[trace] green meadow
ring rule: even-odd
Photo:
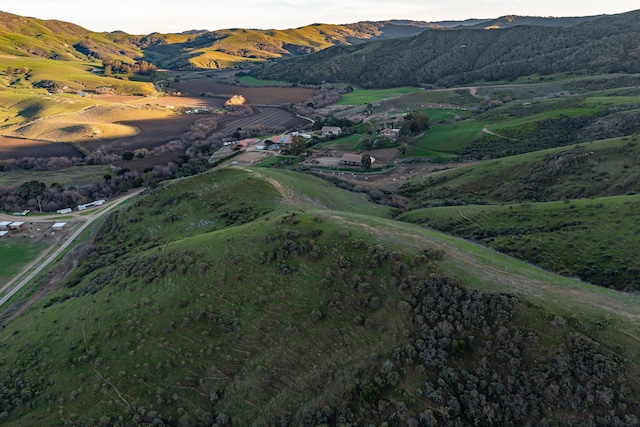
[[[340,105],[358,105],[372,103],[370,104],[376,103],[389,98],[397,97],[421,91],[421,89],[413,87],[401,87],[403,88],[385,89],[364,89],[354,88],[353,92],[344,94],[337,104]]]
[[[11,279],[23,269],[28,263],[32,261],[47,247],[44,243],[36,242],[26,238],[13,238],[5,236],[0,239],[0,284],[4,283]]]

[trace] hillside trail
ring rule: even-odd
[[[513,141],[517,141],[517,139],[512,138],[504,136],[505,135],[498,134],[490,130],[489,130],[487,126],[484,126],[482,130],[482,132],[487,134],[495,136],[500,138],[507,139]]]
[[[340,222],[359,227],[363,227],[378,235],[384,235],[388,238],[413,244],[416,248],[433,247],[443,250],[456,269],[475,272],[472,274],[496,292],[506,292],[540,301],[571,301],[572,306],[589,308],[598,307],[610,313],[612,317],[623,317],[640,329],[640,300],[637,296],[620,294],[620,298],[613,298],[600,292],[598,287],[594,285],[593,291],[588,290],[587,284],[576,282],[576,286],[566,285],[523,275],[522,273],[511,271],[505,266],[491,265],[477,257],[468,251],[462,250],[455,245],[444,240],[429,237],[407,231],[401,231],[396,228],[390,230],[383,227],[372,227],[360,222],[351,221],[343,217],[331,215]],[[640,338],[627,331],[625,333],[640,343]],[[545,273],[546,271],[532,265],[531,267]],[[496,253],[496,257],[504,255]]]
[[[236,168],[246,171],[250,173],[254,176],[261,179],[265,180],[275,188],[281,196],[282,200],[280,204],[282,206],[286,205],[301,208],[305,208],[305,201],[297,197],[294,189],[290,186],[286,186],[274,179],[263,175],[256,171],[249,168],[241,167],[236,166]]]

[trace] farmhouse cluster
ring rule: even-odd
[[[13,234],[19,234],[24,228],[27,222],[21,221],[0,221],[0,238],[9,237]],[[51,227],[51,231],[62,231],[67,223],[65,222],[55,222]]]

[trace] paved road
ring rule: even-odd
[[[116,199],[112,201],[99,211],[86,217],[86,221],[73,233],[68,237],[66,241],[49,256],[44,262],[40,262],[36,268],[26,277],[15,286],[4,296],[0,300],[0,308],[3,305],[44,269],[56,259],[68,246],[72,244],[77,237],[88,227],[95,221],[112,210],[126,200],[138,194],[144,190],[138,190]],[[25,272],[22,272],[15,277],[20,277]],[[32,266],[30,265],[25,268],[28,269]]]

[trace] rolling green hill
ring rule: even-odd
[[[0,389],[0,416],[4,425],[134,425],[234,425],[443,424],[524,425],[531,423],[557,425],[635,425],[640,407],[637,298],[553,275],[487,249],[409,224],[360,213],[368,203],[365,199],[349,200],[349,193],[322,184],[317,191],[312,178],[285,171],[221,169],[154,188],[108,218],[91,243],[90,251],[63,286],[14,319],[0,331],[1,363],[5,371]]]
[[[525,260],[546,269],[602,286],[629,292],[640,291],[639,272],[640,259],[636,236],[637,230],[639,196],[631,195],[558,202],[526,203],[511,205],[461,206],[420,209],[401,215],[397,219],[416,223],[471,240],[477,241],[506,254]]]
[[[640,152],[636,137],[623,138],[585,143],[470,164],[453,170],[445,171],[425,177],[418,177],[405,183],[399,190],[400,194],[412,200],[414,207],[426,207],[430,206],[543,201],[623,195],[640,191],[640,179],[637,166]]]
[[[465,238],[481,242],[492,248],[551,270],[600,285],[627,291],[636,291],[638,286],[637,260],[629,254],[637,253],[635,234],[635,206],[640,185],[637,167],[639,146],[636,136],[585,143],[475,163],[413,179],[401,185],[399,193],[412,201],[412,210],[396,219],[417,223]]]

